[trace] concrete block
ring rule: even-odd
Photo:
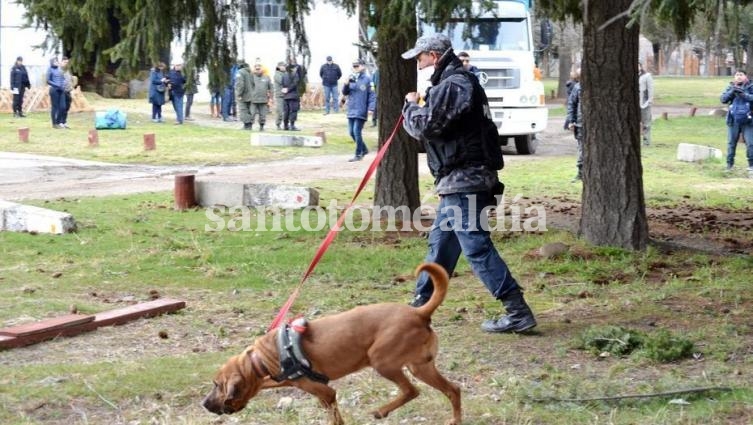
[[[68,233],[76,230],[76,224],[75,220],[71,214],[47,209],[4,201],[0,201],[0,230],[22,232],[26,231],[30,232],[59,234]]]
[[[679,143],[677,150],[677,160],[688,162],[696,162],[705,160],[711,158],[722,158],[722,151],[718,149],[711,147],[685,143]]]
[[[195,183],[195,192],[196,202],[202,206],[210,206],[219,205],[229,207],[239,206],[243,205],[244,193],[244,183],[232,183],[217,181],[196,181]]]
[[[290,208],[295,209],[318,205],[319,201],[319,194],[315,189],[303,187],[268,184],[246,184],[244,187],[244,205],[251,207],[273,206],[285,209]]]
[[[301,208],[318,205],[319,201],[319,192],[312,188],[285,185],[267,184],[254,184],[232,183],[217,181],[197,181],[195,185],[196,191],[196,200],[199,205],[204,206],[222,205],[228,207],[242,206],[255,207]]]
[[[305,147],[322,147],[324,143],[322,137],[285,134],[252,133],[251,138],[251,146],[282,146]]]

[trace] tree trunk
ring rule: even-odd
[[[584,44],[584,54],[581,77],[584,125],[584,178],[582,198],[581,232],[588,242],[601,246],[613,246],[642,251],[646,247],[648,235],[642,177],[637,74],[639,26],[626,27],[630,17],[624,16],[606,24],[615,16],[628,10],[633,0],[585,1]]]
[[[416,35],[415,28],[411,31],[406,32],[404,27],[397,31],[390,30],[397,23],[381,22],[377,34],[379,50],[378,61],[380,76],[380,84],[378,96],[378,131],[380,148],[387,140],[401,115],[405,94],[416,90],[416,61],[401,59],[400,54],[415,44]],[[418,161],[419,143],[400,128],[377,171],[374,203],[376,207],[396,207],[407,206],[411,214],[420,207],[420,198],[418,182]],[[410,219],[399,214],[398,219]]]

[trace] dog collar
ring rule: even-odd
[[[264,378],[271,375],[271,374],[267,368],[264,364],[262,360],[254,350],[250,354],[250,358],[253,371],[259,378]]]

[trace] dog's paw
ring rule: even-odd
[[[382,419],[387,417],[387,415],[386,413],[384,414],[381,412],[377,410],[377,411],[372,412],[373,417],[376,419]]]

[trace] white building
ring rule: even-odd
[[[40,49],[34,49],[33,46],[38,45],[44,42],[46,34],[43,30],[27,29],[21,28],[24,23],[23,15],[26,10],[23,6],[16,4],[14,0],[0,0],[0,88],[9,88],[10,69],[15,63],[17,57],[22,55],[32,85],[45,84],[42,80],[49,65],[49,58],[53,57]]]
[[[358,40],[358,17],[348,17],[344,11],[322,1],[318,1],[313,5],[311,14],[304,19],[310,46],[311,62],[308,71],[308,80],[313,85],[320,84],[319,69],[324,62],[327,56],[332,56],[335,63],[339,64],[345,76],[349,73],[351,63],[358,55],[358,48],[354,45]],[[287,53],[287,42],[286,31],[288,23],[283,0],[256,0],[258,24],[243,14],[238,15],[239,29],[237,44],[239,48],[238,57],[251,64],[258,58],[272,72],[277,63],[286,59]],[[49,59],[54,55],[31,47],[43,42],[46,35],[42,30],[22,29],[24,8],[11,0],[0,0],[0,69],[3,73],[0,77],[0,87],[8,87],[9,72],[17,57],[22,55],[33,85],[45,84],[41,80],[49,64]],[[181,59],[184,49],[184,41],[175,41],[171,47],[173,61]],[[202,75],[198,100],[208,100],[209,94],[206,89],[207,75]]]

